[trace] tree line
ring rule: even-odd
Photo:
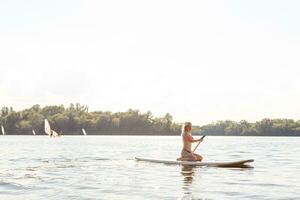
[[[75,135],[82,134],[83,127],[89,135],[97,135],[106,134],[111,135],[115,134],[122,135],[180,135],[181,129],[181,124],[173,122],[173,117],[168,113],[161,117],[154,117],[151,112],[142,113],[138,110],[129,109],[125,112],[117,112],[113,113],[108,111],[97,111],[89,112],[88,106],[77,104],[72,104],[68,107],[54,105],[42,107],[39,105],[35,105],[30,108],[20,111],[16,111],[11,107],[2,107],[0,113],[0,123],[6,130],[7,134],[20,135],[25,135],[32,134],[32,129],[39,135],[44,135],[44,119],[48,119],[52,129],[65,135]],[[215,135],[238,136],[300,136],[300,120],[296,121],[292,119],[263,119],[263,120],[251,123],[244,120],[237,122],[228,120],[224,121],[219,121],[205,125],[199,126],[193,126],[193,133],[196,135]]]
[[[197,133],[203,135],[215,135],[238,136],[300,136],[300,120],[296,121],[292,119],[266,119],[252,123],[248,122],[245,120],[239,121],[241,122],[236,122],[228,120],[224,121],[220,121],[199,127],[197,127]]]
[[[25,109],[21,111],[16,111],[11,107],[2,107],[0,114],[0,124],[4,126],[7,134],[21,135],[32,134],[32,129],[39,135],[44,134],[44,119],[47,119],[51,125],[51,129],[61,132],[65,135],[73,135],[82,134],[82,128],[84,128],[89,135],[104,134],[131,134],[135,135],[142,134],[165,135],[174,135],[180,133],[180,125],[173,122],[173,117],[168,113],[161,117],[154,117],[150,111],[142,113],[138,110],[129,109],[128,111],[124,112],[115,112],[117,113],[99,111],[89,112],[88,106],[81,105],[78,103],[74,104],[70,104],[70,106],[65,108],[63,105],[58,106],[56,105],[42,107],[39,105],[35,105],[28,109]]]

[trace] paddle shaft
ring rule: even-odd
[[[202,141],[204,140],[200,140],[194,149],[193,152],[195,152],[195,151],[201,142]],[[205,135],[200,138],[202,139],[206,136]]]

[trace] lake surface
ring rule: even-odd
[[[186,167],[133,161],[134,156],[164,159],[175,159],[179,156],[181,148],[181,140],[179,136],[66,136],[59,138],[50,138],[46,136],[0,136],[1,155],[0,160],[0,199],[23,199],[131,199],[213,199],[300,199],[300,138],[290,137],[217,137],[207,136],[202,144],[198,147],[197,152],[204,156],[204,161],[232,161],[244,159],[255,159],[252,169],[239,169],[196,167]]]

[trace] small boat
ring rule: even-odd
[[[85,135],[86,137],[87,134],[84,128],[82,128],[83,135]]]
[[[52,130],[49,123],[47,119],[45,119],[45,125],[44,129],[45,133],[51,137],[53,136],[54,137],[60,136],[59,135],[56,131]]]
[[[2,124],[1,127],[2,136],[3,135],[7,134],[6,133],[4,128]]]
[[[238,168],[251,168],[251,166],[247,164],[255,161],[252,159],[236,161],[226,162],[209,162],[191,161],[182,161],[164,160],[157,159],[141,158],[135,157],[136,162],[137,161],[141,161],[154,163],[171,164],[179,165],[194,166],[216,167]]]

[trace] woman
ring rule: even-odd
[[[183,148],[181,152],[181,158],[180,158],[176,160],[189,161],[202,161],[203,157],[202,156],[192,152],[192,143],[198,142],[202,142],[203,140],[203,138],[195,140],[192,136],[191,132],[192,128],[192,126],[191,122],[187,122],[183,125],[182,130],[182,134],[181,134],[183,142]]]

